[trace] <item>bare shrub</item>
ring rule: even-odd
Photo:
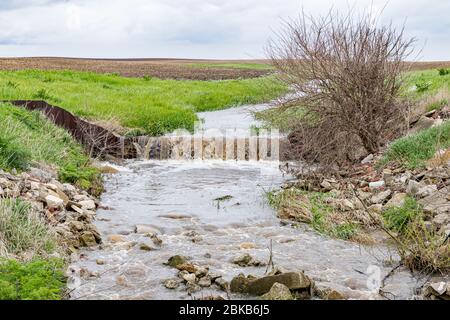
[[[304,110],[303,116],[297,119],[296,129],[290,136],[291,142],[296,146],[294,150],[296,159],[317,162],[326,167],[333,165],[342,165],[359,159],[365,154],[378,152],[381,146],[407,128],[407,105],[398,99],[402,81],[402,73],[405,69],[404,61],[412,52],[413,39],[406,39],[403,28],[399,29],[392,25],[380,26],[376,20],[366,13],[358,14],[352,11],[344,16],[332,9],[326,16],[316,18],[302,13],[298,19],[285,22],[284,27],[269,44],[267,51],[272,63],[279,71],[280,79],[302,94],[297,94],[278,103],[279,107],[283,109],[301,106]]]

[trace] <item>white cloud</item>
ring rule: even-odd
[[[204,58],[254,58],[263,57],[263,47],[274,29],[278,28],[282,18],[295,16],[303,6],[306,12],[317,14],[325,13],[332,6],[345,9],[349,3],[355,3],[356,8],[369,8],[373,2],[373,10],[379,10],[385,6],[387,0],[364,0],[360,1],[344,0],[226,0],[127,0],[22,0],[4,1],[0,0],[0,56],[34,56],[41,55],[97,57],[181,57]],[[427,45],[423,52],[423,59],[449,59],[450,20],[446,17],[450,9],[450,0],[419,0],[415,1],[397,0],[390,1],[383,15],[384,22],[392,19],[396,24],[401,24],[407,18],[407,34],[417,36],[422,44],[427,40]]]

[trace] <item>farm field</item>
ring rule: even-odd
[[[135,134],[159,135],[181,128],[192,130],[197,119],[195,112],[216,110],[246,104],[253,104],[268,101],[285,93],[287,89],[270,76],[251,79],[229,80],[218,81],[166,80],[149,77],[137,78],[128,78],[113,74],[99,74],[90,72],[62,71],[24,70],[20,71],[0,71],[0,100],[44,100],[51,104],[60,106],[77,115],[93,121],[101,120],[115,123],[124,128],[130,129]]]
[[[164,59],[89,59],[67,58],[57,58],[43,57],[41,58],[0,58],[0,70],[20,70],[29,69],[52,70],[64,70],[87,71],[99,73],[115,73],[127,77],[137,77],[150,76],[165,79],[217,80],[234,79],[245,79],[258,77],[266,75],[272,72],[271,68],[267,60],[231,60],[227,61],[215,60]]]

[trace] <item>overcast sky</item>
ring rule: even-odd
[[[339,9],[345,9],[353,5],[364,10],[370,7],[376,12],[386,5],[386,0],[247,0],[0,0],[0,56],[52,56],[128,58],[137,57],[216,58],[264,58],[263,48],[273,31],[279,28],[282,19],[295,16],[303,7],[306,12],[316,14],[325,13],[332,6]],[[400,24],[407,18],[407,33],[419,39],[419,47],[424,47],[420,60],[450,60],[450,0],[391,0],[384,11],[383,20]]]

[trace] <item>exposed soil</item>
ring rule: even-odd
[[[231,68],[196,67],[189,64],[198,63],[268,63],[264,60],[241,60],[237,61],[201,60],[175,59],[95,59],[61,58],[42,57],[38,58],[0,58],[0,70],[17,70],[30,69],[53,70],[69,70],[88,71],[100,73],[117,73],[123,76],[130,77],[136,77],[151,76],[163,79],[181,79],[204,80],[217,80],[247,78],[252,78],[262,76],[272,72],[268,70],[243,69]]]

